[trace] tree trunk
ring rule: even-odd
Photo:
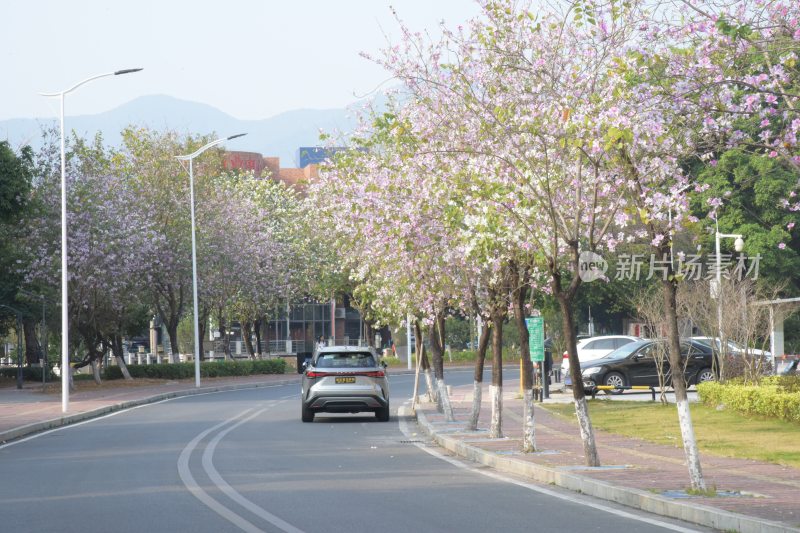
[[[256,356],[260,359],[262,356],[261,345],[262,347],[262,339],[261,332],[262,320],[258,319],[253,322],[253,326],[256,338],[256,345],[255,350]]]
[[[433,354],[433,363],[436,380],[436,387],[438,399],[437,404],[438,411],[444,413],[446,421],[450,422],[454,421],[454,415],[445,384],[443,368],[443,341],[445,334],[445,320],[444,315],[440,312],[431,328],[431,347]]]
[[[488,327],[484,327],[481,332],[475,366],[473,389],[473,394],[472,409],[468,424],[466,428],[469,432],[477,430],[478,422],[481,409],[482,399],[482,389],[483,375],[486,351],[488,346],[490,336]]]
[[[226,325],[224,319],[220,313],[219,318],[219,326],[218,330],[220,334],[220,341],[223,346],[223,351],[225,360],[229,360],[233,358],[232,357],[230,351],[230,344],[228,341],[228,337],[226,329]]]
[[[682,361],[681,362],[679,331],[677,319],[676,288],[674,281],[667,279],[662,280],[662,284],[668,333],[669,356],[672,379],[672,385],[674,390],[685,454],[692,488],[696,490],[707,490],[702,472],[698,450],[689,407]]]
[[[504,318],[504,313],[495,311],[491,317],[492,323],[492,348],[493,352],[492,371],[491,400],[492,404],[490,430],[489,434],[490,438],[503,438],[502,426],[503,388],[502,363],[502,329]]]
[[[571,300],[558,289],[557,297],[562,315],[562,326],[569,356],[573,395],[580,432],[587,466],[594,467],[600,466],[600,462],[591,421],[588,412],[588,407],[586,402],[580,365],[577,352],[577,346],[574,327]]]
[[[527,298],[527,289],[525,275],[519,276],[516,272],[513,285],[512,302],[514,316],[520,339],[520,352],[522,360],[522,374],[521,378],[523,391],[523,433],[522,452],[527,453],[536,452],[535,429],[535,418],[533,396],[533,368],[530,356],[528,329],[525,320],[525,302]]]
[[[28,365],[39,364],[39,360],[43,355],[39,341],[36,335],[36,323],[34,319],[30,317],[22,319],[23,325],[23,332],[25,348],[25,359]]]
[[[167,330],[170,341],[171,348],[170,353],[170,363],[180,363],[178,337],[177,331],[178,327],[177,319],[176,321],[167,323]]]
[[[121,335],[114,335],[111,339],[111,348],[117,364],[125,380],[132,380],[132,378],[125,362]]]
[[[374,321],[364,320],[364,332],[366,344],[371,347],[375,347],[375,330],[373,329]]]
[[[92,358],[90,363],[92,368],[93,378],[96,384],[102,384],[100,373],[100,364],[96,358]]]
[[[421,366],[425,376],[428,397],[431,402],[437,401],[437,397],[429,361],[425,350],[422,329],[418,322],[415,325],[415,334],[417,341],[417,348],[421,363]]]
[[[245,320],[241,322],[242,332],[243,340],[244,338],[246,348],[251,359],[255,359],[255,351],[253,345],[251,336],[252,334],[252,322]]]
[[[421,350],[422,340],[418,335],[415,339],[415,373],[413,389],[412,404],[412,410],[415,411],[419,400],[419,386],[421,367],[422,369],[421,361],[421,357],[419,357]],[[410,348],[409,349],[409,358],[411,357]]]
[[[207,327],[209,315],[209,311],[201,305],[200,310],[198,317],[199,324],[197,325],[198,331],[198,354],[201,361],[205,359],[204,345],[204,341],[207,331]]]

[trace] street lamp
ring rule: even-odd
[[[246,135],[245,133],[241,133],[224,138],[220,138],[205,145],[189,155],[179,156],[175,157],[180,161],[189,161],[190,193],[191,226],[192,246],[192,272],[193,294],[193,319],[194,341],[195,379],[195,386],[200,388],[200,378],[199,329],[197,277],[196,244],[195,211],[193,180],[193,159],[201,154],[208,149],[227,141]]]
[[[742,234],[723,234],[719,232],[718,221],[716,221],[715,241],[716,259],[716,291],[717,307],[718,329],[718,341],[720,344],[720,352],[724,347],[722,343],[724,342],[723,334],[722,315],[722,289],[721,284],[722,280],[721,269],[721,238],[731,238],[735,239],[734,244],[734,248],[736,252],[741,252],[744,248],[744,242]]]
[[[64,96],[81,86],[91,81],[104,77],[120,75],[141,71],[142,67],[132,69],[125,69],[90,77],[61,92],[49,93],[39,93],[43,96],[50,97],[60,97],[60,124],[61,136],[60,140],[61,162],[61,270],[62,296],[61,300],[62,310],[62,353],[61,370],[62,392],[62,412],[68,412],[69,404],[69,377],[70,371],[68,341],[68,284],[67,237],[67,207],[65,161],[64,100]]]

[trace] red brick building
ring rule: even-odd
[[[269,178],[281,181],[292,186],[301,187],[318,177],[318,165],[310,164],[302,168],[280,167],[280,157],[264,157],[261,153],[236,151],[226,151],[224,158],[224,165],[227,170],[239,169],[253,172],[256,178]]]

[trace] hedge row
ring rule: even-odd
[[[240,376],[260,374],[282,374],[286,372],[286,362],[282,359],[263,360],[228,361],[212,362],[200,362],[200,373],[202,377],[217,377]],[[192,378],[195,374],[195,367],[193,362],[184,363],[149,365],[126,365],[133,378],[174,379]],[[103,377],[107,379],[122,379],[122,374],[120,368],[116,366],[112,366],[105,369]]]
[[[745,414],[762,416],[800,423],[800,377],[776,376],[766,378],[758,385],[745,385],[741,383],[731,382],[720,383],[716,382],[707,382],[697,385],[698,394],[701,401],[707,405],[714,407],[721,405]]]
[[[23,378],[26,381],[42,381],[42,369],[39,367],[34,367],[22,366]],[[4,367],[0,369],[0,376],[11,379],[16,379],[17,373],[17,367]],[[53,381],[59,378],[52,372],[51,368],[48,368],[47,381]]]

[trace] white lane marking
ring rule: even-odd
[[[574,503],[582,505],[622,517],[646,523],[681,533],[697,533],[701,530],[691,529],[627,512],[589,501],[584,497],[577,494],[565,495],[534,484],[521,481],[493,472],[477,468],[460,460],[447,456],[421,443],[412,443],[418,448],[459,468],[522,487],[543,494]],[[400,428],[406,437],[411,440],[412,435],[407,423],[403,417],[398,416]],[[405,409],[410,400],[403,405]]]
[[[213,461],[213,455],[217,445],[230,431],[258,416],[268,409],[265,408],[253,414],[230,426],[216,435],[209,443],[206,447],[202,456],[202,464],[204,469],[211,480],[221,491],[234,501],[249,511],[270,523],[279,529],[287,533],[305,533],[297,528],[254,503],[243,496],[227,483],[218,472],[214,466]]]
[[[255,390],[265,388],[273,388],[290,386],[294,384],[269,385],[262,387],[254,387],[242,389],[223,390],[200,393],[184,396],[178,396],[144,404],[123,408],[110,413],[78,422],[73,423],[36,433],[35,434],[0,445],[0,450],[12,446],[52,433],[80,426],[138,409],[176,400],[214,394],[220,394],[224,393]],[[292,395],[285,398],[295,398],[297,395]]]
[[[208,495],[196,482],[189,469],[189,462],[192,452],[200,441],[212,432],[230,423],[252,411],[252,408],[249,408],[239,414],[220,423],[200,433],[191,441],[187,445],[182,451],[178,460],[178,471],[182,481],[191,494],[197,498],[202,503],[215,512],[230,522],[244,531],[252,533],[266,533],[250,522],[221,504]]]

